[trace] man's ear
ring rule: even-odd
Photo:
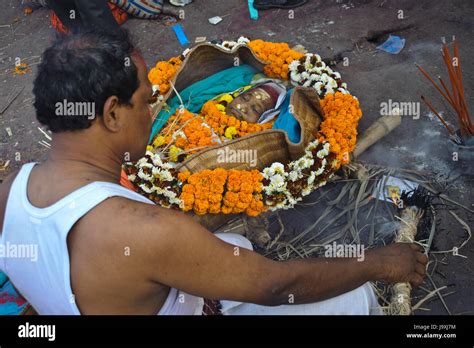
[[[103,115],[102,120],[105,128],[110,131],[115,133],[121,130],[124,126],[122,117],[121,117],[123,113],[121,112],[122,107],[119,105],[119,101],[117,96],[110,96],[104,104],[103,111]]]

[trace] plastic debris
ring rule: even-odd
[[[215,25],[219,23],[223,20],[222,17],[218,16],[214,16],[216,17],[212,17],[208,19],[209,23],[210,23],[214,25]]]
[[[400,36],[395,36],[389,35],[389,37],[384,43],[377,47],[376,48],[385,52],[392,54],[397,54],[404,48],[406,40],[399,37]]]
[[[5,129],[9,137],[12,137],[12,132],[10,127],[6,127]]]
[[[9,166],[10,162],[10,160],[2,161],[4,160],[0,161],[0,172],[5,172]]]
[[[205,37],[196,37],[195,42],[196,43],[200,43],[205,42],[207,38]]]
[[[175,24],[177,25],[173,25],[172,28],[174,31],[181,45],[184,46],[190,43],[186,36],[181,25],[179,24]]]
[[[375,188],[372,196],[380,200],[391,202],[397,202],[400,198],[403,191],[408,192],[413,190],[417,188],[418,184],[414,182],[400,179],[395,177],[389,176],[384,175],[377,186]]]
[[[259,16],[258,11],[253,5],[254,4],[254,0],[248,0],[248,6],[251,20],[258,20]]]

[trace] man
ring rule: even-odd
[[[62,24],[71,32],[77,32],[86,28],[107,29],[105,30],[115,31],[119,31],[119,25],[115,19],[111,11],[107,0],[48,0],[47,4],[54,12],[58,17]]]
[[[391,282],[409,282],[416,287],[422,283],[427,259],[414,244],[396,244],[367,252],[362,263],[354,259],[316,259],[275,262],[247,249],[249,245],[234,237],[234,241],[244,247],[238,248],[221,240],[182,213],[161,208],[139,195],[118,185],[123,158],[138,160],[144,153],[151,126],[151,111],[148,103],[152,93],[145,64],[126,36],[91,32],[63,37],[46,50],[34,84],[35,104],[38,120],[49,127],[54,135],[48,159],[40,164],[25,164],[19,172],[11,175],[0,187],[0,208],[1,242],[10,245],[37,245],[37,260],[24,258],[0,258],[0,269],[6,273],[19,291],[40,314],[193,314],[199,312],[199,298],[236,301],[254,304],[260,313],[270,314],[273,308],[278,310],[296,308],[313,308],[311,314],[329,313],[331,308],[338,307],[337,313],[368,312],[368,303],[361,286],[371,280],[385,280]]]

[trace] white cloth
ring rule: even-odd
[[[6,273],[14,285],[39,314],[50,315],[77,315],[81,314],[74,300],[70,279],[70,263],[67,242],[67,237],[70,230],[75,223],[97,205],[109,197],[120,196],[133,200],[153,204],[153,202],[135,192],[116,184],[104,182],[94,182],[82,187],[63,198],[49,207],[41,208],[34,207],[28,200],[27,193],[28,178],[35,163],[24,164],[13,183],[9,193],[0,243],[6,246],[13,246],[28,245],[37,246],[37,259],[22,257],[8,257],[0,258],[0,270]],[[186,294],[175,289],[171,289],[165,302],[158,314],[169,315],[195,314],[199,312],[200,298]]]
[[[275,117],[279,115],[281,107],[286,98],[287,93],[286,89],[282,84],[277,82],[277,80],[262,79],[257,81],[253,81],[254,85],[249,89],[241,93],[245,93],[251,90],[262,86],[263,85],[268,85],[272,87],[278,94],[278,98],[275,106],[271,109],[265,111],[258,119],[257,123],[262,124],[272,121]]]
[[[224,300],[220,301],[222,306],[222,313],[225,315],[379,315],[383,314],[370,283],[365,284],[349,292],[345,293],[333,298],[318,302],[306,304],[272,306],[268,306]],[[228,243],[251,250],[253,250],[252,245],[249,240],[240,235],[228,233],[217,234],[215,236]]]

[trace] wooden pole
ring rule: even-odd
[[[356,147],[353,153],[353,158],[356,158],[362,154],[366,150],[387,135],[401,124],[401,117],[399,111],[395,109],[392,111],[392,115],[384,116],[379,119],[370,126],[363,134],[359,139],[357,143]]]

